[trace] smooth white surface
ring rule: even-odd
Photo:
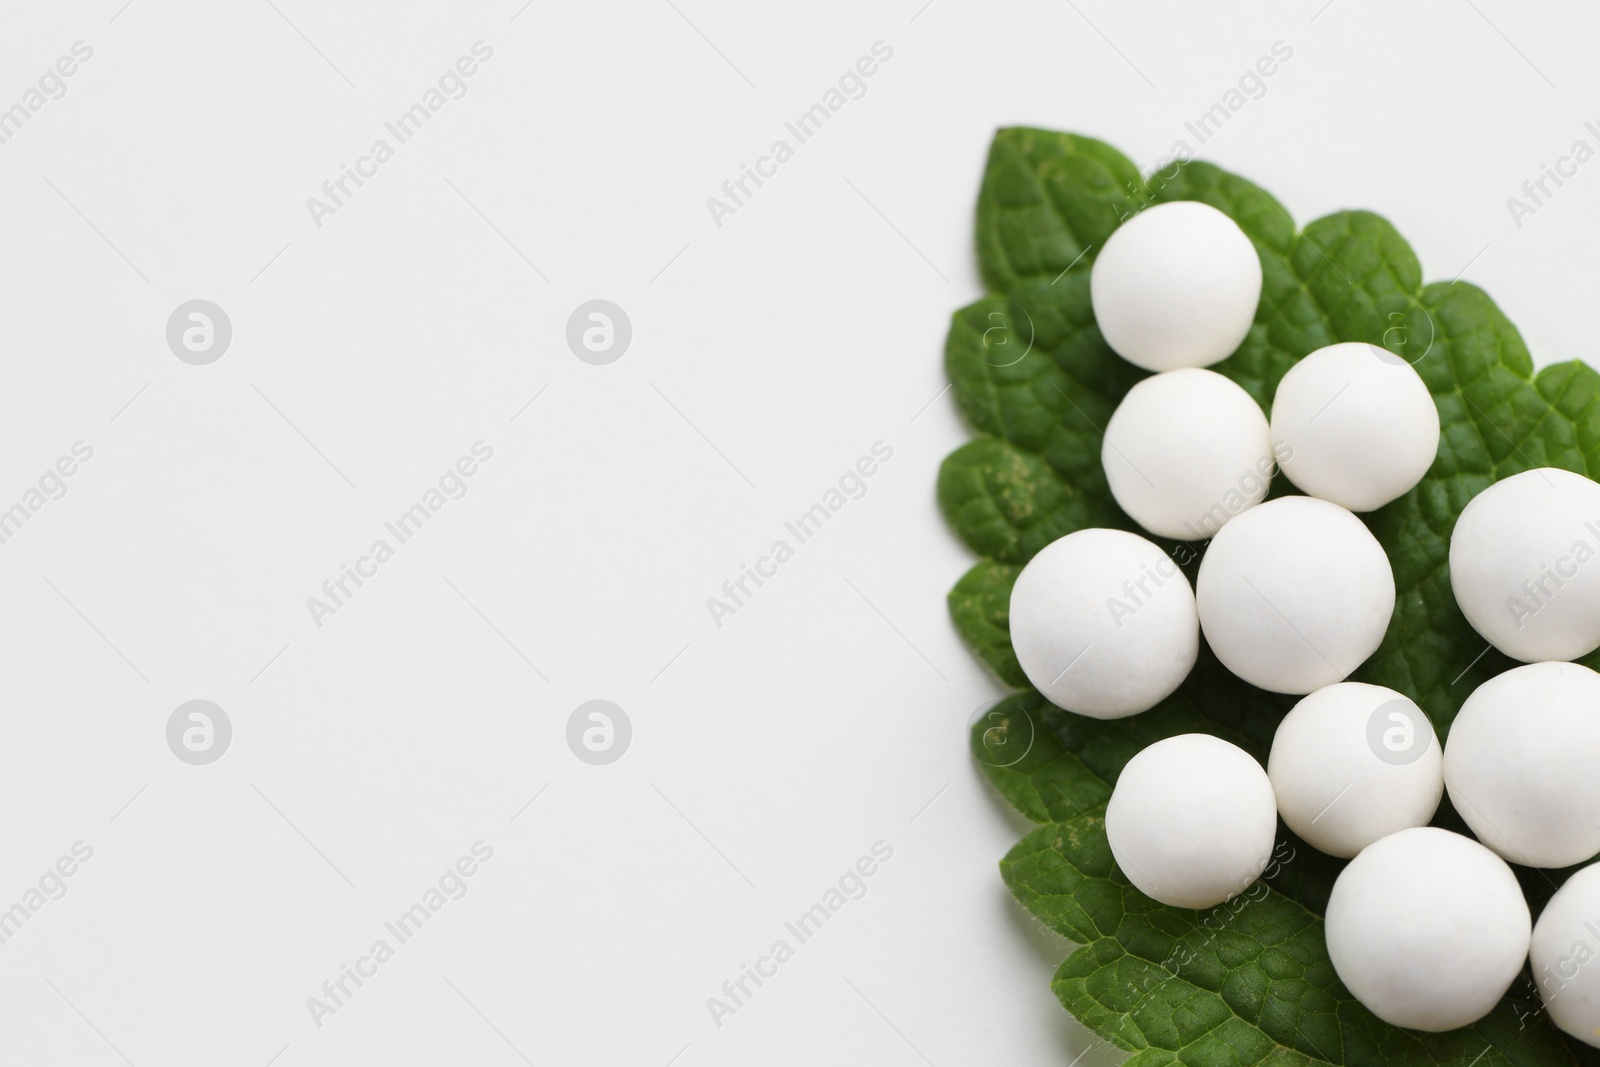
[[[1241,678],[1272,692],[1302,694],[1345,679],[1379,647],[1394,610],[1395,590],[1392,569],[1383,549],[1364,524],[1349,511],[1317,498],[1288,496],[1256,506],[1231,520],[1214,538],[1202,560],[1195,588],[1202,631],[1221,662]]]
[[[0,553],[8,655],[0,899],[15,901],[79,838],[96,855],[0,954],[0,1062],[100,1065],[153,1064],[334,1064],[522,1063],[453,985],[533,1062],[677,1064],[923,1063],[886,1020],[937,1064],[1064,1065],[1087,1046],[1047,988],[1067,946],[1019,913],[994,867],[1023,831],[984,787],[966,746],[968,716],[997,689],[951,632],[943,597],[972,559],[945,529],[932,498],[938,462],[964,439],[939,359],[951,311],[977,297],[971,211],[993,128],[1023,122],[1105,137],[1148,171],[1178,142],[1257,181],[1301,221],[1347,206],[1379,210],[1413,243],[1428,279],[1486,286],[1544,362],[1593,353],[1591,240],[1600,222],[1600,170],[1590,163],[1518,229],[1504,201],[1585,133],[1600,82],[1591,54],[1600,12],[1504,3],[1139,5],[674,2],[437,4],[96,0],[6,7],[0,54],[7,105],[80,38],[96,57],[5,146],[0,498],[12,503],[79,438],[97,455]],[[319,1031],[303,1003],[480,836],[497,850],[472,887]],[[480,437],[496,459],[338,615],[314,630],[303,602]],[[897,854],[855,901],[719,1031],[703,1003],[881,837]],[[304,202],[480,37],[496,58],[337,215],[313,229]],[[714,629],[704,603],[882,438],[896,458],[744,608]],[[881,38],[895,58],[720,230],[704,204]],[[233,716],[233,750],[209,769],[179,764],[161,736],[170,711],[192,697],[212,698]],[[233,318],[233,350],[210,368],[180,364],[161,336],[169,312],[195,296],[217,300]],[[562,740],[570,711],[603,695],[633,717],[633,750],[609,768],[580,764]],[[581,364],[562,341],[573,308],[601,296],[627,308],[634,346],[609,368]],[[1294,56],[1202,145],[1190,125],[1281,39]],[[551,682],[543,682],[443,579],[448,578]],[[263,397],[350,477],[349,487]]]
[[[1484,682],[1466,699],[1451,725],[1444,754],[1444,778],[1453,805],[1480,840],[1510,862],[1537,867],[1562,868],[1591,859],[1600,851],[1600,829],[1594,814],[1600,810],[1600,719],[1600,674],[1577,663],[1547,662],[1516,667]]]
[[[1205,908],[1220,904],[1244,891],[1264,872],[1272,856],[1277,819],[1272,787],[1262,766],[1244,750],[1211,734],[1175,735],[1149,745],[1130,759],[1119,775],[1105,814],[1106,831],[1116,864],[1136,888],[1158,901],[1180,908]]]
[[[1452,530],[1449,560],[1452,591],[1464,615],[1483,638],[1508,655],[1526,662],[1576,659],[1600,646],[1600,489],[1600,483],[1568,470],[1544,467],[1525,471],[1491,484],[1466,505]]]
[[[1403,359],[1376,345],[1348,342],[1319,348],[1294,365],[1278,384],[1271,410],[1271,434],[1284,475],[1304,492],[1358,512],[1372,511],[1413,489],[1434,462],[1440,442],[1440,422],[1436,404],[1416,370]]]
[[[1415,703],[1390,688],[1362,683],[1342,682],[1319,689],[1300,700],[1277,726],[1267,765],[1280,815],[1288,827],[1314,847],[1337,857],[1354,857],[1363,847],[1398,830],[1427,824],[1434,815],[1444,791],[1441,748],[1428,718]]]
[[[1260,255],[1236,222],[1212,206],[1195,200],[1152,205],[1126,221],[1107,239],[1092,268],[1091,293],[1096,322],[1107,343],[1124,358],[1148,371],[1208,366],[1228,357],[1243,341],[1255,319],[1262,286]]]
[[[1527,958],[1531,927],[1528,907],[1512,870],[1492,852],[1467,837],[1431,826],[1403,830],[1372,844],[1347,865],[1335,881],[1325,919],[1329,954],[1338,976],[1367,1009],[1396,1026],[1440,1033],[1470,1024],[1489,1012],[1508,988]]]
[[[1533,928],[1529,959],[1532,971],[1549,1017],[1559,1028],[1593,1046],[1600,1047],[1600,968],[1593,965],[1600,954],[1600,925],[1595,921],[1600,914],[1600,865],[1591,865],[1568,878],[1545,906]]]
[[[1121,401],[1107,424],[1101,454],[1106,477],[1117,503],[1143,528],[1155,535],[1187,541],[1207,540],[1230,519],[1265,498],[1275,468],[1267,419],[1251,396],[1227,378],[1210,370],[1187,368],[1158,374],[1137,383]]]
[[[1008,615],[1013,648],[1025,673],[1036,688],[1060,707],[1098,719],[1122,718],[1146,710],[1174,692],[1197,662],[1199,627],[1193,590],[1178,564],[1158,546],[1135,534],[1111,529],[1085,529],[1062,537],[1038,552],[1019,575],[1012,591]]]

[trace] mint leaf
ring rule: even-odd
[[[1516,989],[1485,1020],[1446,1035],[1423,1035],[1390,1027],[1366,1011],[1339,983],[1326,954],[1320,912],[1340,862],[1317,852],[1280,827],[1281,841],[1265,879],[1236,900],[1204,912],[1170,908],[1144,897],[1115,867],[1102,822],[1113,777],[1102,777],[1152,739],[1203,729],[1264,753],[1261,708],[1246,709],[1241,720],[1252,732],[1233,731],[1178,697],[1129,721],[1101,722],[1061,712],[1032,691],[1009,697],[973,726],[973,749],[993,784],[1025,815],[1040,823],[1001,863],[1002,874],[1018,900],[1045,924],[1081,945],[1057,970],[1051,987],[1067,1008],[1094,1032],[1123,1048],[1139,1052],[1128,1063],[1447,1064],[1566,1064],[1574,1061],[1560,1034],[1539,1019],[1536,994]],[[1214,685],[1222,668],[1214,661],[1201,667]]]
[[[1136,529],[1109,494],[1099,459],[1101,430],[1127,389],[1146,375],[1108,350],[1093,320],[1087,279],[1096,251],[1125,217],[1151,203],[1189,199],[1210,203],[1235,219],[1256,244],[1263,263],[1263,293],[1255,324],[1235,354],[1213,368],[1238,382],[1267,409],[1280,377],[1305,353],[1340,340],[1379,343],[1414,363],[1439,405],[1443,437],[1435,465],[1417,489],[1365,518],[1394,565],[1398,606],[1384,643],[1354,677],[1402,691],[1423,706],[1442,736],[1471,689],[1512,664],[1478,637],[1454,605],[1447,572],[1448,536],[1466,501],[1493,481],[1539,465],[1600,474],[1600,375],[1579,362],[1549,367],[1536,376],[1520,335],[1484,292],[1464,282],[1423,285],[1417,256],[1387,221],[1367,211],[1340,212],[1297,229],[1282,205],[1249,180],[1197,161],[1146,180],[1126,158],[1098,140],[1040,130],[1008,129],[996,134],[979,199],[976,251],[989,295],[954,314],[944,356],[957,405],[978,436],[949,457],[939,473],[938,500],[954,532],[982,559],[949,594],[952,617],[965,640],[1002,681],[1020,690],[973,727],[973,749],[991,782],[1024,814],[1040,824],[1002,863],[1007,883],[1029,911],[1083,946],[1064,963],[1053,985],[1063,1004],[1096,1033],[1136,1054],[1132,1063],[1399,1063],[1521,1065],[1591,1062],[1539,1016],[1537,999],[1520,986],[1482,1023],[1447,1035],[1420,1036],[1384,1025],[1349,996],[1328,964],[1320,916],[1340,864],[1282,833],[1284,859],[1251,895],[1204,915],[1158,905],[1132,889],[1111,861],[1100,816],[1117,774],[1134,752],[1162,737],[1198,729],[1227,737],[1264,760],[1275,726],[1294,699],[1258,691],[1226,672],[1207,651],[1178,693],[1143,715],[1105,723],[1059,712],[1025,685],[1006,632],[1010,589],[1022,564],[1057,536],[1093,525]],[[1168,546],[1191,573],[1201,546]],[[1274,494],[1294,491],[1280,478]]]
[[[1017,660],[1009,638],[1009,601],[1011,588],[1021,567],[985,559],[970,570],[949,593],[948,602],[953,621],[965,641],[1002,680],[1015,687],[1027,687],[1029,683]]]

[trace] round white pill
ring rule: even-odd
[[[1287,826],[1312,846],[1334,856],[1350,858],[1368,845],[1401,829],[1426,825],[1434,815],[1444,791],[1441,748],[1427,716],[1413,701],[1392,689],[1363,683],[1343,682],[1321,688],[1300,700],[1278,725],[1267,766],[1280,814]]]
[[[1098,254],[1091,272],[1091,299],[1098,326],[1108,345],[1129,362],[1152,371],[1208,366],[1225,358],[1239,346],[1253,324],[1262,288],[1261,260],[1252,242],[1229,216],[1201,202],[1183,201],[1150,206],[1132,217],[1114,231]]]
[[[1280,693],[1303,694],[1344,679],[1379,647],[1393,612],[1396,590],[1386,553],[1364,524],[1345,508],[1315,498],[1291,496],[1262,504],[1238,515],[1219,531],[1203,557],[1197,583],[1197,599],[1202,631],[1221,662],[1239,677],[1261,688]]]
[[[1019,663],[1036,689],[1063,709],[1102,719],[1118,718],[1144,711],[1175,691],[1194,665],[1198,651],[1198,622],[1193,589],[1175,561],[1157,546],[1133,533],[1109,529],[1086,529],[1064,536],[1044,548],[1023,568],[1012,590],[1009,613],[1010,635]]]
[[[1380,1018],[1396,1026],[1430,1032],[1442,1032],[1471,1024],[1491,1011],[1520,971],[1530,944],[1530,912],[1513,872],[1499,857],[1467,837],[1429,826],[1401,830],[1367,847],[1337,876],[1324,917],[1328,950],[1338,977],[1358,1000]]]
[[[1449,573],[1455,599],[1472,627],[1492,645],[1510,657],[1528,662],[1577,659],[1600,646],[1600,535],[1600,485],[1579,474],[1556,468],[1537,468],[1508,477],[1487,487],[1469,502],[1457,520],[1450,542]]]
[[[1190,541],[1210,538],[1230,518],[1265,499],[1275,464],[1268,422],[1260,407],[1240,386],[1213,371],[1190,368],[1159,374],[1139,382],[1128,392],[1107,423],[1102,449],[1102,462],[1112,494],[1126,513],[1145,529],[1157,535]]]
[[[1600,955],[1600,864],[1588,866],[1572,875],[1549,901],[1534,926],[1530,952],[1531,969],[1549,1017],[1560,1030],[1592,1046],[1600,1047],[1600,965],[1594,962]]]
[[[1276,814],[1271,784],[1258,762],[1242,749],[1213,735],[1196,733],[1173,736],[1149,745],[1127,762],[1118,778],[1105,813],[1105,828],[1117,866],[1138,889],[1159,902],[1180,908],[1203,908],[1222,903],[1248,888],[1263,872],[1271,859],[1276,833]]]
[[[1482,684],[1467,698],[1450,727],[1443,762],[1445,784],[1454,807],[1479,839],[1508,861],[1533,867],[1560,868],[1588,860],[1600,852],[1600,674],[1576,663],[1546,662],[1516,667]]]
[[[1272,406],[1271,431],[1283,473],[1302,491],[1358,512],[1372,511],[1414,488],[1434,462],[1440,439],[1439,414],[1430,393],[1413,366],[1376,345],[1350,342],[1331,345],[1314,351],[1295,364],[1280,381]]]

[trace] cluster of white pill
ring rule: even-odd
[[[1117,229],[1102,248],[1091,271],[1091,300],[1101,334],[1116,353],[1154,374],[1130,389],[1105,427],[1101,462],[1116,503],[1144,530],[1159,537],[1210,542],[1195,587],[1165,551],[1137,534],[1097,529],[1069,534],[1037,554],[1016,581],[1011,603],[1011,634],[1020,665],[1037,688],[1065,709],[1103,719],[1143,712],[1176,690],[1196,661],[1200,633],[1225,666],[1257,687],[1300,695],[1343,680],[1379,647],[1394,608],[1394,577],[1382,548],[1353,510],[1374,510],[1414,488],[1434,459],[1439,439],[1438,411],[1415,369],[1383,349],[1365,344],[1332,344],[1309,354],[1282,377],[1268,418],[1244,388],[1206,367],[1230,356],[1253,327],[1263,288],[1261,261],[1253,243],[1228,216],[1204,203],[1184,201],[1149,207]],[[1279,470],[1307,495],[1264,501]]]
[[[1379,346],[1338,342],[1304,355],[1277,385],[1269,418],[1243,388],[1206,367],[1228,357],[1251,333],[1262,297],[1263,272],[1253,243],[1228,216],[1199,202],[1150,206],[1112,233],[1091,270],[1091,301],[1103,339],[1124,359],[1156,373],[1130,389],[1105,428],[1102,459],[1111,495],[1140,527],[1154,536],[1207,543],[1194,587],[1172,556],[1148,539],[1119,529],[1081,529],[1042,549],[1017,577],[1009,609],[1016,658],[1033,685],[1064,710],[1106,720],[1141,713],[1173,694],[1196,664],[1201,635],[1224,666],[1257,688],[1302,697],[1279,724],[1265,769],[1243,749],[1210,734],[1182,734],[1151,744],[1123,767],[1104,815],[1111,850],[1123,874],[1144,894],[1178,908],[1212,908],[1249,888],[1271,863],[1279,819],[1311,846],[1350,861],[1335,883],[1325,919],[1329,953],[1340,979],[1373,1013],[1398,1026],[1437,1032],[1470,1024],[1492,1009],[1529,958],[1553,1022],[1580,1039],[1600,1046],[1600,961],[1600,933],[1600,863],[1569,879],[1535,925],[1510,864],[1564,868],[1600,854],[1600,674],[1570,661],[1600,646],[1599,483],[1549,467],[1495,481],[1468,503],[1451,535],[1450,584],[1466,619],[1492,646],[1527,664],[1490,679],[1464,701],[1443,746],[1424,711],[1399,691],[1345,680],[1379,647],[1396,606],[1394,576],[1384,550],[1357,514],[1381,508],[1415,488],[1435,460],[1441,428],[1433,398],[1414,368]],[[1445,793],[1478,840],[1429,826]],[[1305,494],[1266,499],[1277,472]]]

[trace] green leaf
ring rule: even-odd
[[[1319,916],[1263,882],[1228,903],[1202,913],[1159,906],[1132,887],[1116,867],[1105,839],[1102,808],[1035,828],[1002,862],[1002,873],[1020,900],[1045,923],[1082,945],[1055,973],[1052,990],[1085,1025],[1123,1048],[1139,1052],[1127,1063],[1138,1065],[1181,1063],[1303,1064],[1494,1063],[1529,1065],[1571,1062],[1559,1034],[1547,1025],[1522,1025],[1533,1006],[1505,1001],[1475,1025],[1438,1036],[1388,1027],[1360,1006],[1339,982],[1328,959]],[[1292,864],[1298,857],[1282,848],[1275,863]]]
[[[1320,915],[1340,865],[1279,829],[1288,854],[1250,899],[1224,905],[1227,920],[1159,905],[1135,892],[1112,863],[1101,820],[1105,798],[1127,758],[1162,736],[1200,730],[1226,736],[1264,760],[1276,724],[1294,700],[1254,689],[1228,673],[1205,648],[1192,675],[1168,701],[1131,719],[1103,722],[1059,712],[1028,688],[1008,644],[1008,595],[1022,564],[1057,536],[1094,525],[1136,529],[1109,494],[1100,460],[1101,430],[1128,389],[1146,375],[1109,351],[1094,322],[1087,284],[1095,253],[1120,222],[1149,203],[1204,200],[1233,217],[1256,245],[1263,265],[1263,293],[1255,324],[1237,352],[1216,366],[1268,408],[1278,382],[1298,358],[1329,343],[1358,340],[1383,345],[1415,365],[1439,405],[1442,433],[1438,460],[1414,491],[1364,518],[1389,555],[1396,579],[1396,611],[1382,646],[1354,677],[1400,690],[1422,705],[1442,736],[1468,693],[1512,664],[1476,635],[1454,604],[1447,571],[1449,533],[1467,500],[1497,479],[1540,465],[1600,474],[1600,375],[1579,362],[1550,366],[1536,376],[1521,336],[1485,293],[1466,282],[1423,284],[1417,256],[1386,220],[1367,211],[1339,212],[1298,229],[1282,205],[1251,181],[1195,161],[1146,180],[1115,149],[1086,137],[1012,128],[996,134],[979,199],[976,251],[989,295],[954,314],[944,357],[957,404],[977,437],[948,457],[940,472],[938,500],[954,532],[983,559],[950,592],[950,609],[960,634],[1002,681],[1023,691],[1003,701],[973,728],[973,749],[991,783],[1039,825],[1001,865],[1009,886],[1034,914],[1082,946],[1062,966],[1053,985],[1064,1005],[1099,1035],[1137,1054],[1130,1063],[1566,1064],[1588,1061],[1539,1015],[1537,999],[1519,985],[1484,1022],[1451,1034],[1421,1037],[1383,1024],[1348,996],[1327,962]],[[1202,547],[1167,545],[1190,571]]]
[[[950,612],[957,629],[968,644],[1002,681],[1015,687],[1025,687],[1029,684],[1017,660],[1009,638],[1009,595],[1021,568],[1014,565],[985,560],[972,568],[951,591],[948,598]]]
[[[1138,1052],[1128,1063],[1426,1064],[1567,1064],[1573,1059],[1560,1034],[1539,1020],[1536,994],[1517,990],[1476,1025],[1444,1035],[1422,1035],[1388,1026],[1366,1011],[1339,983],[1328,959],[1319,915],[1339,862],[1317,852],[1282,828],[1272,863],[1262,881],[1235,900],[1203,912],[1166,907],[1138,892],[1116,867],[1104,833],[1104,810],[1114,778],[1097,769],[1119,767],[1150,739],[1206,728],[1259,753],[1265,742],[1212,721],[1182,695],[1130,720],[1101,722],[1061,712],[1032,691],[1009,696],[973,725],[973,750],[991,781],[1022,813],[1040,823],[1001,863],[1002,874],[1018,900],[1045,924],[1081,946],[1058,969],[1051,988],[1088,1028],[1120,1047]],[[1245,713],[1251,726],[1263,721],[1258,707]]]

